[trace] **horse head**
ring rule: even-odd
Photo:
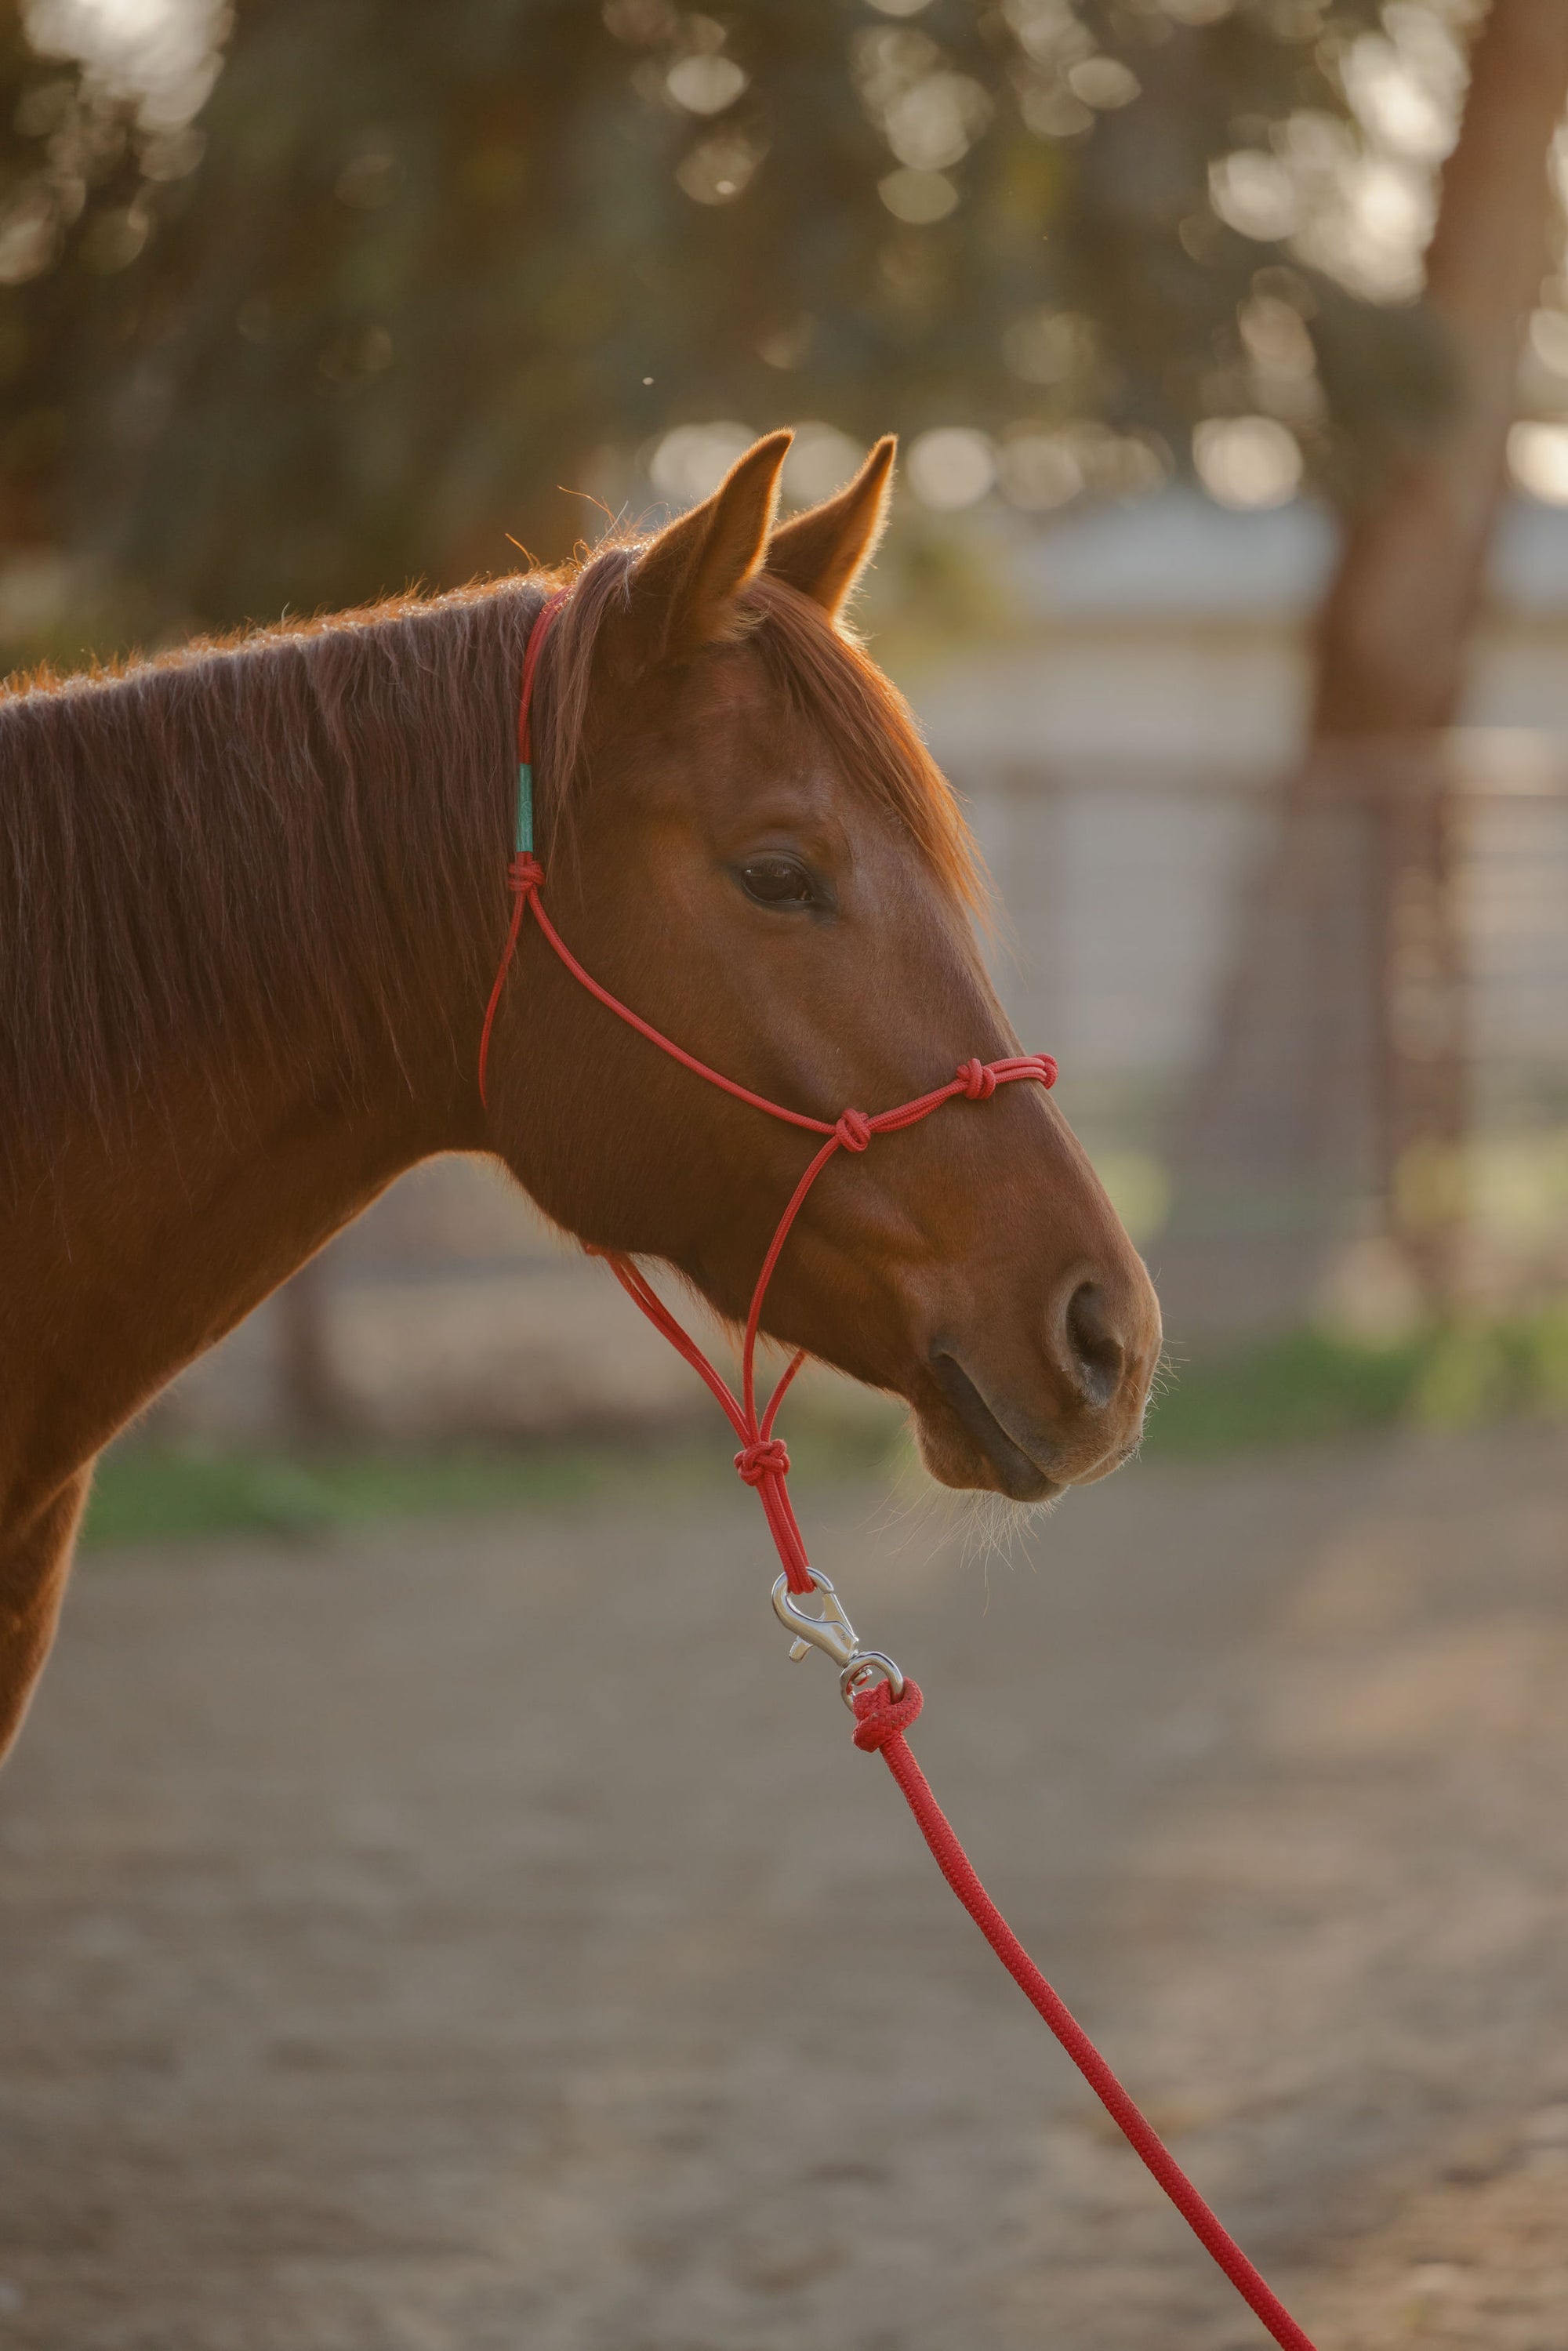
[[[848,1108],[872,1113],[1019,1050],[985,969],[974,918],[984,890],[961,815],[900,697],[843,626],[843,610],[884,523],[894,444],[884,440],[838,496],[776,528],[778,483],[789,436],[759,441],[711,497],[650,538],[596,556],[563,601],[539,674],[540,844],[552,916],[583,966],[668,1037],[758,1093],[831,1123]],[[1135,1446],[1160,1341],[1159,1311],[1145,1270],[1064,1116],[1040,1085],[1013,1084],[833,1160],[809,1197],[767,1295],[767,1332],[908,1402],[926,1466],[941,1482],[1037,1500],[1113,1469]],[[487,1138],[545,1211],[592,1247],[671,1264],[726,1318],[742,1317],[777,1218],[810,1156],[810,1138],[705,1083],[604,1011],[527,929],[491,1056]]]

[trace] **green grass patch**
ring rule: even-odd
[[[706,1494],[733,1494],[732,1442],[680,1429],[618,1441],[434,1447],[352,1446],[306,1452],[221,1450],[131,1438],[110,1449],[99,1467],[84,1536],[87,1546],[206,1539],[246,1532],[306,1541],[353,1526],[412,1517],[599,1508],[671,1509]],[[1517,1417],[1568,1416],[1568,1306],[1511,1321],[1439,1325],[1378,1345],[1306,1329],[1173,1371],[1150,1413],[1145,1458],[1210,1458],[1249,1449],[1350,1437],[1403,1426],[1453,1428]],[[793,1464],[808,1485],[888,1475],[907,1442],[890,1410],[888,1417],[804,1415],[789,1431]]]
[[[617,1504],[665,1508],[707,1491],[734,1491],[733,1442],[679,1431],[621,1441],[389,1448],[363,1446],[298,1452],[223,1449],[131,1438],[109,1450],[99,1464],[82,1539],[86,1547],[143,1542],[166,1543],[245,1532],[307,1541],[344,1528],[407,1517],[578,1509]],[[886,1467],[898,1442],[896,1426],[857,1417],[844,1422],[804,1421],[789,1437],[793,1462],[806,1477],[828,1480],[873,1474]]]
[[[1150,1414],[1144,1450],[1146,1458],[1209,1456],[1241,1448],[1328,1439],[1403,1426],[1455,1428],[1518,1417],[1568,1416],[1568,1308],[1557,1307],[1533,1315],[1496,1322],[1457,1322],[1421,1329],[1389,1343],[1371,1343],[1313,1330],[1298,1330],[1226,1357],[1197,1362],[1172,1372]]]

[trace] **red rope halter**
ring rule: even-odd
[[[543,606],[530,632],[523,671],[518,718],[519,800],[518,847],[507,871],[514,909],[482,1028],[477,1073],[484,1102],[492,1030],[527,911],[570,976],[613,1014],[692,1072],[761,1112],[824,1138],[781,1213],[757,1279],[745,1327],[738,1398],[629,1258],[600,1250],[632,1301],[703,1379],[740,1439],[734,1464],[742,1480],[757,1490],[779,1557],[788,1591],[800,1596],[829,1587],[812,1573],[787,1489],[789,1451],[773,1431],[779,1406],[806,1354],[794,1353],[759,1417],[756,1402],[755,1359],[765,1296],[789,1234],[820,1174],[839,1151],[863,1154],[875,1137],[913,1126],[951,1101],[985,1102],[1003,1084],[1026,1081],[1053,1086],[1058,1064],[1046,1055],[964,1061],[948,1082],[899,1106],[871,1115],[849,1107],[830,1123],[771,1102],[708,1066],[644,1020],[589,974],[560,937],[539,898],[545,872],[532,850],[531,708],[540,654],[570,591],[559,590]],[[870,1686],[851,1660],[842,1683],[856,1717],[855,1746],[883,1754],[952,1891],[1181,2214],[1283,2351],[1314,2351],[1312,2343],[1208,2206],[991,1902],[908,1747],[904,1735],[923,1708],[919,1686],[896,1673]]]

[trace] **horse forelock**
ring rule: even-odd
[[[846,784],[888,809],[946,891],[971,914],[989,911],[990,888],[975,840],[952,788],[932,757],[909,704],[856,638],[833,623],[810,599],[763,570],[740,595],[737,641],[757,648],[787,705],[820,730]],[[629,601],[636,559],[647,541],[628,534],[598,551],[572,573],[549,574],[550,586],[570,585],[571,593],[559,621],[540,684],[538,762],[545,807],[557,848],[570,848],[573,791],[583,777],[601,633]]]
[[[932,757],[909,703],[857,639],[831,622],[810,599],[764,572],[747,587],[741,602],[757,619],[753,636],[786,694],[822,731],[848,783],[888,808],[943,884],[970,912],[986,912],[990,893],[978,849],[953,789]]]

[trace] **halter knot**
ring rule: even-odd
[[[789,1469],[789,1456],[783,1441],[776,1437],[749,1443],[734,1456],[736,1470],[748,1487],[757,1488],[768,1474],[783,1478]]]
[[[847,1108],[835,1123],[834,1133],[840,1144],[850,1152],[862,1153],[867,1149],[873,1134],[872,1125],[865,1114],[854,1108]]]
[[[1048,1054],[1030,1057],[1037,1063],[1040,1081],[1047,1090],[1054,1086],[1058,1074],[1058,1065],[1055,1058]]]
[[[856,1692],[852,1701],[857,1724],[852,1735],[854,1747],[865,1752],[876,1752],[912,1726],[923,1708],[923,1695],[918,1685],[906,1676],[902,1698],[894,1701],[885,1680]]]
[[[990,1098],[996,1091],[997,1079],[993,1071],[977,1058],[959,1064],[956,1071],[956,1078],[962,1083],[966,1098],[971,1101],[983,1101]]]
[[[518,852],[510,861],[507,876],[509,889],[518,896],[524,896],[539,888],[544,881],[544,869],[536,856],[528,852]]]

